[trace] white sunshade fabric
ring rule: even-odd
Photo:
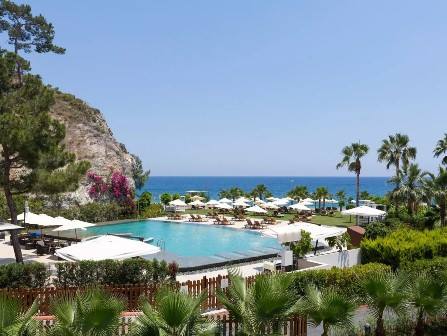
[[[297,241],[301,238],[301,230],[309,232],[313,241],[318,241],[323,243],[325,239],[329,237],[340,236],[346,232],[346,228],[332,227],[312,224],[310,223],[301,222],[293,224],[280,226],[273,226],[264,232],[267,235],[272,237],[277,238],[280,243],[285,243]]]
[[[227,198],[223,198],[219,200],[219,203],[227,203],[231,204],[232,202],[233,201]]]
[[[24,229],[23,227],[16,225],[8,223],[0,223],[0,232],[13,230],[17,230]]]
[[[224,209],[228,210],[233,209],[233,207],[227,203],[220,203],[215,206],[215,207],[220,209]]]
[[[324,201],[328,204],[334,204],[338,203],[338,201],[334,199],[328,199]]]
[[[386,212],[381,210],[366,206],[360,206],[355,208],[347,210],[342,211],[342,214],[345,215],[366,216],[371,217],[378,217],[386,215]]]
[[[208,205],[217,205],[220,203],[216,200],[210,200],[205,204]]]
[[[204,197],[197,195],[195,195],[190,198],[195,201],[197,200],[200,200],[201,201],[205,199]]]
[[[105,259],[121,260],[141,256],[154,254],[160,252],[160,248],[156,246],[130,239],[111,235],[103,235],[66,247],[56,250],[55,255],[67,261],[94,260],[107,260]]]
[[[75,220],[72,221],[69,221],[65,224],[53,230],[54,231],[63,231],[80,229],[84,229],[84,230],[89,227],[96,226],[93,224],[81,221]]]
[[[236,202],[249,202],[252,201],[244,197],[238,197],[240,198],[236,199]]]
[[[195,201],[194,201],[190,203],[189,204],[189,205],[196,206],[205,206],[205,203],[201,202],[203,201],[197,200]]]
[[[247,207],[250,206],[243,201],[239,200],[238,200],[232,204],[235,206],[240,207]]]
[[[29,212],[25,214],[23,213],[17,216],[17,219],[22,221],[25,220],[25,224],[38,225],[36,226],[46,227],[62,225],[63,224],[60,224],[56,223],[55,218],[52,217],[45,214],[36,214]]]
[[[284,199],[280,199],[275,201],[272,203],[280,207],[287,206],[289,203],[289,201]]]
[[[303,200],[301,201],[304,202],[315,203],[316,201],[310,198],[306,198]]]
[[[278,198],[271,196],[272,197],[268,197],[267,200],[268,201],[272,202],[273,201],[280,200]]]
[[[268,202],[270,203],[266,203],[264,206],[265,208],[273,210],[279,209],[279,206],[278,206],[272,202]]]
[[[301,203],[298,203],[294,204],[288,207],[290,209],[304,211],[308,211],[312,210],[305,205],[306,204]]]
[[[187,205],[186,203],[179,199],[175,199],[177,200],[170,201],[169,204],[172,206],[186,207]]]
[[[246,212],[261,213],[265,214],[266,213],[268,212],[257,205],[254,206],[250,207],[245,209]]]

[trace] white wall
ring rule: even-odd
[[[347,250],[340,252],[337,251],[309,257],[305,257],[307,261],[318,263],[322,265],[315,267],[321,269],[329,269],[335,266],[341,268],[351,267],[361,263],[360,249],[355,249],[351,250]]]

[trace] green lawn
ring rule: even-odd
[[[355,221],[354,217],[350,222],[350,218],[347,216],[342,216],[338,211],[332,216],[323,216],[317,215],[312,218],[312,223],[317,224],[332,226],[347,227],[355,225]],[[196,210],[187,210],[186,213],[189,214],[195,214],[206,215],[211,210],[205,209],[200,209]],[[279,220],[288,220],[294,217],[295,214],[290,213],[283,216],[284,217],[276,218]],[[264,218],[266,215],[250,215],[250,217],[255,218]]]

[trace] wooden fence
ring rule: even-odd
[[[0,293],[17,299],[23,304],[24,308],[30,307],[33,302],[37,300],[39,307],[38,313],[41,315],[49,315],[51,303],[61,297],[72,297],[78,292],[86,289],[74,287],[64,288],[47,287],[32,289],[28,288],[10,289],[8,288],[0,289]],[[197,296],[206,291],[207,297],[202,306],[202,312],[208,312],[223,308],[221,304],[217,301],[216,290],[219,288],[225,291],[229,281],[228,276],[220,276],[209,278],[205,276],[199,280],[182,282],[178,282],[174,285],[181,291],[190,295]],[[122,298],[126,303],[126,307],[129,312],[137,311],[142,297],[146,298],[153,304],[158,286],[153,284],[134,284],[129,285],[98,286],[103,290]],[[291,336],[305,336],[307,333],[306,320],[299,317],[294,317],[284,324],[284,335]],[[211,318],[218,320],[221,330],[221,335],[226,336],[232,336],[236,334],[237,327],[237,323],[230,318],[227,314],[210,314]],[[123,315],[119,335],[126,335],[130,325],[130,321],[135,318],[135,314]],[[43,318],[42,322],[49,327],[53,322],[51,318],[47,319]],[[248,287],[255,281],[255,276],[246,278]]]

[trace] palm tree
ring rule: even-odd
[[[252,192],[255,194],[257,194],[257,197],[262,200],[267,193],[269,193],[268,188],[263,184],[259,184],[254,188]]]
[[[391,196],[395,199],[402,200],[406,202],[409,215],[413,215],[417,209],[420,202],[424,196],[424,191],[422,188],[423,182],[424,184],[423,178],[426,174],[421,170],[417,164],[410,164],[407,169],[403,171],[401,170],[397,175],[389,180],[399,186],[399,189],[392,190]]]
[[[427,176],[423,181],[423,186],[427,200],[430,202],[434,200],[439,207],[439,211],[441,226],[445,226],[446,219],[447,197],[447,168],[439,167],[438,175],[436,176],[431,173],[426,173],[422,175]]]
[[[318,187],[315,192],[315,195],[318,200],[318,206],[321,211],[321,202],[323,199],[323,209],[325,209],[325,204],[326,198],[330,197],[329,196],[329,193],[326,187]]]
[[[267,330],[271,330],[275,334],[279,334],[280,329],[282,324],[287,318],[291,312],[290,310],[296,300],[291,287],[293,279],[288,274],[274,274],[258,276],[255,281],[251,286],[247,286],[246,280],[234,272],[230,272],[229,277],[230,284],[226,292],[218,290],[216,294],[220,302],[224,305],[231,315],[238,323],[239,328],[238,333],[244,335],[265,335]]]
[[[306,288],[304,297],[299,300],[293,308],[296,313],[301,314],[308,317],[309,322],[316,327],[322,324],[323,328],[322,336],[328,336],[329,332],[332,328],[347,329],[353,326],[353,317],[356,306],[355,300],[346,297],[332,288],[327,288],[321,292],[315,285],[311,285]]]
[[[417,309],[417,321],[415,329],[415,336],[424,336],[425,325],[427,317],[435,317],[444,312],[447,307],[447,283],[445,277],[441,276],[435,277],[424,272],[413,277],[409,289],[409,302]]]
[[[309,194],[308,190],[306,186],[295,186],[294,188],[287,193],[287,196],[294,199],[294,200],[298,201],[307,197]]]
[[[447,133],[445,133],[444,136],[444,138],[439,140],[433,152],[435,157],[438,157],[442,155],[447,153]],[[442,160],[442,163],[446,165],[447,165],[447,155],[445,155]]]
[[[376,272],[367,277],[361,284],[363,291],[363,299],[368,306],[376,320],[375,333],[376,336],[385,336],[383,315],[386,310],[395,312],[399,315],[404,311],[406,301],[407,277],[402,274],[397,274],[390,272]]]
[[[244,191],[241,188],[237,187],[233,187],[228,190],[229,196],[233,201],[234,202],[237,198],[242,196],[244,195]]]
[[[55,316],[56,322],[49,332],[49,336],[93,336],[112,335],[116,333],[120,323],[120,315],[125,307],[122,300],[96,289],[91,289],[83,293],[79,293],[73,298],[66,297],[54,302],[51,307],[51,313]]]
[[[338,202],[340,213],[342,210],[343,206],[347,205],[346,204],[346,194],[344,190],[339,190],[341,191],[337,191],[336,194],[335,193]]]
[[[378,162],[386,162],[386,167],[388,170],[391,166],[395,166],[395,175],[398,175],[402,165],[403,171],[409,165],[410,161],[416,159],[416,148],[409,146],[409,137],[406,135],[398,133],[394,135],[390,135],[388,139],[384,139],[381,146],[378,150]],[[396,189],[399,189],[399,181],[396,181]],[[398,200],[395,200],[395,204],[396,210],[398,207]]]
[[[361,163],[361,159],[367,154],[369,150],[369,146],[360,143],[353,143],[349,146],[345,146],[342,151],[342,160],[337,164],[336,168],[339,169],[342,167],[347,166],[348,170],[356,174],[356,206],[359,206],[360,182],[360,175],[362,166]]]
[[[223,189],[219,191],[218,196],[220,199],[225,198],[229,198],[227,199],[231,198],[231,196],[229,190],[227,190]]]
[[[141,308],[143,314],[138,317],[131,327],[131,335],[138,336],[152,336],[165,335],[167,336],[214,335],[216,326],[201,315],[201,306],[207,298],[207,292],[203,291],[199,296],[193,297],[187,294],[176,291],[171,288],[163,288],[157,294],[155,298],[155,304],[151,305],[147,300],[143,301]]]
[[[37,323],[33,318],[38,310],[38,305],[35,301],[30,308],[25,312],[23,313],[21,304],[18,300],[12,299],[2,294],[0,297],[0,335],[5,336],[25,336],[38,335],[43,331],[39,329]]]

